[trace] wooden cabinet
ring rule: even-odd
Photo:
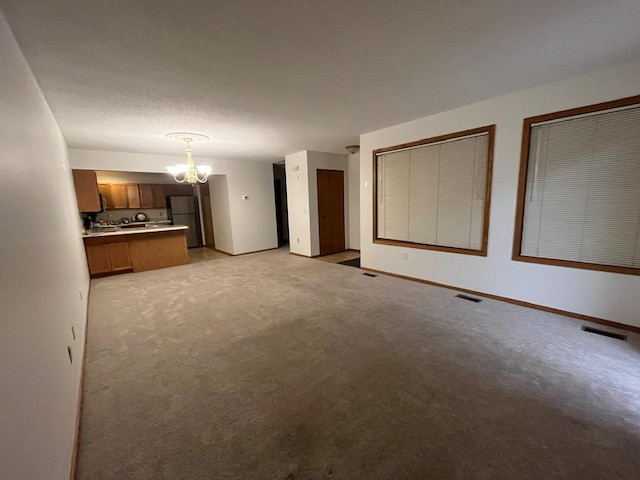
[[[96,172],[91,170],[74,170],[72,171],[79,212],[99,212],[101,209],[101,204],[99,194]]]
[[[112,202],[110,205],[108,202],[108,208],[115,209],[121,209],[128,208],[127,195],[126,190],[124,184],[110,184],[110,193]]]
[[[139,187],[140,200],[140,204],[141,208],[154,208],[154,202],[153,185],[147,184],[140,184]]]
[[[186,238],[186,230],[175,230],[171,231],[150,232],[108,236],[90,237],[84,238],[87,260],[91,277],[108,275],[126,272],[138,272],[185,264],[189,263]]]
[[[113,203],[113,199],[111,193],[111,185],[109,184],[99,184],[98,186],[99,192],[102,196],[106,206],[106,208],[112,208]]]
[[[174,184],[131,184],[99,184],[98,188],[103,197],[106,201],[106,209],[132,209],[167,208],[166,201],[166,196],[177,195],[185,195],[190,196],[194,194],[192,185]]]
[[[141,206],[140,190],[138,184],[125,184],[126,195],[127,203],[128,208],[140,208]]]
[[[132,265],[128,242],[111,243],[96,245],[86,245],[86,252],[90,275],[104,274],[132,269]]]
[[[111,272],[111,266],[108,249],[108,245],[92,245],[86,247],[87,261],[88,261],[89,271],[91,275],[106,273]]]
[[[166,201],[164,185],[160,184],[151,185],[152,190],[153,202],[153,208],[166,208]]]
[[[128,270],[132,268],[132,263],[130,255],[129,244],[126,242],[122,242],[118,243],[113,243],[108,245],[109,257],[111,264],[111,270],[115,272],[117,271]]]

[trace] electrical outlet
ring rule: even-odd
[[[402,255],[402,259],[406,261],[407,259],[408,261],[408,252],[403,252]]]
[[[300,243],[300,239],[299,236],[297,239],[297,243]]]

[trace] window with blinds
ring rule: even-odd
[[[627,99],[525,120],[524,133],[529,142],[523,144],[523,156],[514,259],[593,269],[640,274],[640,97]]]
[[[402,145],[376,150],[374,154],[375,187],[374,242],[479,255],[486,255],[492,155],[495,125]]]

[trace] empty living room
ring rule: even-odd
[[[0,0],[0,312],[0,480],[637,480],[640,476],[640,5],[637,0],[502,0],[206,1]]]

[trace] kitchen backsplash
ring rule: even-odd
[[[148,216],[149,220],[167,220],[167,209],[113,209],[97,214],[96,220],[102,220],[109,222],[111,219],[118,222],[123,218],[128,218],[130,221],[138,212],[143,212]]]

